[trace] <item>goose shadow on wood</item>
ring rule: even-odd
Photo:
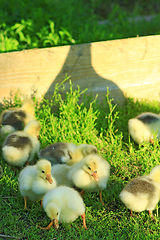
[[[73,89],[77,88],[77,85],[79,85],[81,91],[87,88],[86,94],[95,97],[98,93],[98,100],[101,102],[106,95],[108,87],[110,92],[109,97],[113,99],[113,102],[118,104],[123,105],[125,101],[125,98],[123,92],[116,83],[106,78],[102,77],[98,74],[93,66],[92,61],[92,56],[91,51],[92,43],[86,43],[88,44],[75,45],[71,45],[67,56],[63,66],[52,83],[49,87],[45,95],[45,98],[50,98],[53,94],[56,83],[60,83],[64,80],[66,76],[69,76],[71,80],[73,85]],[[96,61],[98,65],[98,72],[106,73],[104,72],[109,68],[109,64],[107,67],[103,62],[105,55],[105,51],[102,58],[97,53],[97,59]],[[69,84],[68,80],[64,84],[68,89]]]

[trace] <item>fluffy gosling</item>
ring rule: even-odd
[[[53,165],[52,168],[51,173],[53,177],[54,175],[54,179],[55,178],[57,182],[57,186],[62,185],[70,187],[74,187],[74,185],[71,179],[69,179],[68,174],[68,173],[71,168],[72,167],[65,164],[55,164],[57,165]]]
[[[154,136],[156,133],[158,140],[160,137],[160,115],[148,112],[144,113],[143,113],[134,118],[129,120],[128,123],[128,127],[129,133],[134,141],[138,144],[140,144],[144,141],[153,143]]]
[[[97,154],[90,154],[82,159],[80,162],[74,164],[71,168],[68,173],[68,178],[72,181],[75,186],[83,190],[82,192],[85,191],[91,191],[95,192],[99,191],[100,198],[100,202],[102,202],[102,192],[106,187],[109,178],[110,172],[110,166],[108,162],[100,156]]]
[[[49,230],[54,223],[55,228],[58,229],[59,227],[59,222],[63,222],[67,223],[75,221],[79,216],[81,216],[83,220],[83,226],[86,230],[87,229],[85,219],[85,208],[83,200],[79,193],[75,190],[66,186],[60,186],[47,192],[43,199],[43,205],[44,209],[48,216],[51,220],[51,223],[46,227],[45,228],[41,227],[40,228],[45,230]]]
[[[93,153],[97,153],[97,149],[95,146],[87,144],[82,144],[78,146],[72,143],[62,142],[58,142],[45,147],[44,149],[40,150],[39,155],[38,153],[39,158],[44,158],[50,161],[52,165],[57,164],[64,164],[73,165],[74,163],[79,161],[83,159],[83,157],[89,154]]]
[[[56,181],[52,175],[51,174],[51,164],[48,160],[42,159],[35,164],[37,165],[29,166],[26,167],[20,172],[19,177],[19,189],[21,194],[24,198],[24,208],[27,209],[27,199],[34,201],[42,200],[43,196],[50,190],[56,187]]]
[[[19,131],[23,130],[26,125],[32,120],[35,119],[35,108],[34,103],[32,99],[26,99],[28,100],[24,100],[21,107],[19,108],[13,108],[3,111],[0,117],[0,134],[2,137],[6,137],[7,134],[10,134],[14,132],[19,130]]]
[[[125,205],[127,208],[131,210],[131,214],[132,216],[132,211],[139,212],[146,210],[148,210],[151,217],[153,219],[152,211],[156,208],[156,204],[159,202],[160,198],[160,165],[156,165],[151,171],[149,175],[145,176],[140,176],[130,181],[121,192],[119,196],[121,200]]]
[[[33,120],[28,123],[24,129],[24,131],[17,131],[13,133],[8,135],[3,144],[2,149],[3,158],[7,161],[6,162],[14,166],[20,167],[21,166],[28,161],[28,162],[32,161],[35,155],[35,154],[39,152],[40,144],[39,140],[38,139],[40,129],[40,125],[38,121],[34,120]]]

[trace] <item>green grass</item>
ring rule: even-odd
[[[150,143],[143,146],[137,146],[128,135],[127,123],[129,119],[142,112],[149,111],[159,113],[159,102],[139,101],[128,97],[125,106],[119,107],[113,105],[107,94],[101,106],[96,99],[91,101],[79,88],[73,91],[71,84],[65,95],[57,87],[51,101],[45,99],[41,100],[34,98],[36,105],[36,116],[42,126],[40,138],[42,148],[57,141],[66,141],[78,144],[85,143],[93,144],[97,147],[99,152],[111,165],[111,172],[109,181],[103,193],[104,206],[98,203],[98,193],[87,193],[84,197],[86,208],[86,222],[88,229],[84,231],[80,217],[74,223],[60,224],[58,231],[53,228],[48,232],[40,230],[36,225],[46,226],[50,221],[38,202],[28,202],[29,209],[25,212],[23,199],[18,190],[18,175],[20,170],[10,166],[4,161],[0,150],[0,164],[3,168],[3,175],[0,181],[0,210],[1,214],[0,229],[0,235],[6,235],[23,239],[121,239],[156,239],[160,238],[159,229],[159,216],[155,216],[156,222],[151,221],[147,212],[137,213],[131,218],[129,212],[119,199],[119,193],[130,179],[139,175],[148,174],[153,167],[159,163],[159,145],[156,141],[153,147]],[[124,0],[120,2],[116,0],[91,0],[87,1],[59,0],[29,0],[6,1],[0,0],[0,52],[6,52],[34,48],[54,47],[69,44],[76,44],[117,39],[140,36],[159,34],[160,11],[160,3],[156,0],[147,2],[143,0],[135,1]],[[16,95],[4,100],[4,108],[20,106],[22,100]],[[151,22],[142,21],[138,22],[130,22],[127,18],[136,16],[158,14]],[[109,24],[98,24],[105,19],[109,19]],[[82,103],[79,101],[80,97],[84,99]],[[0,139],[0,146],[4,141]],[[32,163],[36,163],[36,158]],[[156,215],[156,209],[153,214]]]
[[[38,228],[38,225],[43,226],[47,226],[50,221],[39,202],[34,202],[28,201],[28,210],[24,211],[24,204],[23,199],[18,190],[18,179],[19,169],[11,167],[4,161],[1,153],[0,164],[3,168],[3,175],[0,181],[0,210],[1,214],[0,229],[0,235],[6,235],[16,237],[20,239],[101,239],[158,239],[160,236],[160,225],[156,210],[154,212],[156,222],[151,221],[148,212],[134,213],[132,219],[128,210],[119,199],[119,193],[130,179],[140,175],[148,174],[153,167],[159,163],[159,156],[160,152],[158,142],[155,142],[154,146],[150,144],[139,146],[134,143],[128,134],[127,124],[128,120],[141,112],[148,111],[159,112],[159,102],[139,101],[127,97],[126,104],[122,107],[114,106],[109,98],[109,93],[106,93],[103,104],[100,105],[96,99],[91,102],[85,96],[85,90],[83,93],[79,88],[72,90],[72,83],[64,94],[61,90],[62,87],[56,86],[55,92],[51,100],[33,98],[36,104],[36,117],[40,121],[42,128],[40,134],[41,148],[58,141],[66,141],[78,144],[85,143],[89,143],[93,144],[97,147],[99,152],[111,165],[111,172],[107,187],[103,192],[104,205],[100,205],[98,193],[89,192],[84,195],[84,202],[86,206],[86,222],[88,229],[84,230],[82,226],[82,221],[79,217],[75,222],[66,224],[61,224],[58,230],[53,228],[49,231],[45,231]],[[4,109],[8,108],[12,106],[20,106],[21,101],[17,94],[10,99],[4,99]],[[84,101],[80,102],[80,97],[84,97]],[[0,144],[4,143],[1,138]],[[36,162],[36,157],[32,164]]]
[[[0,4],[1,8],[0,13],[0,52],[4,52],[35,48],[40,48],[76,44],[125,38],[140,36],[153,35],[160,33],[159,27],[160,17],[159,11],[160,7],[158,0],[148,1],[141,0],[135,1],[124,0],[120,1],[116,0],[83,0],[79,1],[69,0],[35,0],[29,1],[25,0],[9,1],[0,0]],[[128,18],[133,18],[137,16],[154,14],[158,15],[149,22],[143,21],[136,22],[134,21],[130,22]],[[99,22],[107,19],[110,22],[107,24],[100,24]]]

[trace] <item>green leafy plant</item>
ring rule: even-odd
[[[111,40],[116,39],[148,35],[159,34],[159,25],[160,17],[158,13],[159,3],[155,0],[151,3],[146,5],[143,0],[140,0],[132,3],[125,0],[120,2],[117,0],[112,1],[110,0],[100,0],[78,1],[78,3],[73,0],[63,0],[63,4],[61,0],[53,1],[48,0],[46,1],[34,0],[29,2],[25,0],[17,0],[16,3],[12,0],[7,2],[0,0],[1,11],[0,14],[0,52],[5,52],[25,49],[49,47],[66,45],[67,44],[78,44],[90,42]],[[135,22],[134,17],[142,15],[146,15],[151,14],[155,15],[150,21],[140,20]]]
[[[55,25],[53,21],[49,21],[49,26],[50,30],[49,32],[45,26],[43,30],[42,28],[42,32],[38,33],[37,34],[41,41],[42,41],[44,47],[45,46],[54,46],[67,44],[71,44],[75,43],[75,41],[72,37],[70,33],[64,28],[60,28],[62,29],[58,31],[58,34],[55,30]]]

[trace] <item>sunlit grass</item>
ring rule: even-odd
[[[154,214],[156,221],[152,222],[147,211],[139,213],[134,213],[132,219],[128,210],[119,199],[119,194],[127,182],[131,179],[140,175],[148,174],[153,167],[159,163],[159,155],[160,153],[158,141],[153,145],[148,143],[139,146],[135,144],[129,136],[127,125],[128,119],[135,116],[141,112],[150,111],[158,113],[160,103],[156,102],[137,101],[128,97],[126,103],[123,107],[114,106],[108,92],[101,107],[96,99],[89,102],[85,101],[81,102],[80,99],[83,95],[85,100],[85,91],[83,92],[78,88],[73,90],[71,81],[70,85],[66,92],[61,91],[63,86],[57,86],[51,100],[33,98],[36,105],[36,117],[40,121],[42,128],[40,134],[41,148],[58,141],[65,141],[72,142],[76,144],[87,143],[93,144],[98,148],[99,154],[103,156],[111,165],[111,172],[107,187],[102,193],[103,197],[104,205],[99,204],[99,193],[89,192],[84,195],[84,202],[86,206],[86,222],[88,229],[84,230],[82,226],[82,219],[78,218],[75,222],[66,224],[61,224],[58,230],[51,228],[51,230],[46,232],[38,228],[38,225],[43,226],[47,226],[50,221],[39,202],[34,202],[28,201],[28,210],[24,211],[24,204],[23,199],[19,192],[18,185],[18,176],[20,169],[8,165],[3,159],[1,151],[0,165],[3,167],[3,175],[0,181],[1,190],[0,195],[0,210],[1,214],[0,229],[0,234],[17,237],[21,239],[121,239],[156,239],[159,235],[159,217],[154,209]],[[16,95],[9,99],[5,99],[3,109],[6,108],[20,106],[21,99]],[[37,158],[35,158],[32,164],[36,162]],[[2,138],[0,144],[4,144]]]

